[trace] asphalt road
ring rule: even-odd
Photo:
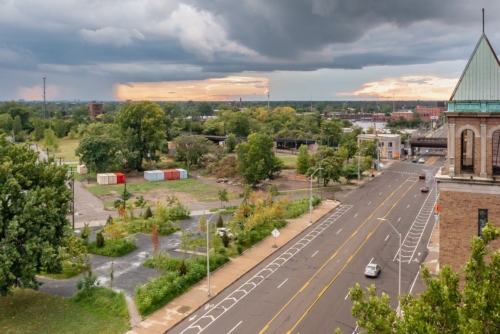
[[[331,333],[338,327],[348,334],[356,330],[355,321],[351,314],[352,303],[347,296],[350,287],[357,283],[364,287],[375,284],[379,293],[386,292],[391,298],[391,305],[397,307],[399,237],[390,224],[377,218],[386,218],[402,236],[401,293],[422,291],[423,287],[418,272],[427,250],[426,246],[434,223],[432,212],[435,200],[434,179],[418,180],[418,174],[427,168],[434,174],[444,162],[443,158],[432,157],[427,160],[430,166],[407,162],[393,162],[380,177],[358,189],[336,194],[342,204],[293,240],[281,251],[267,259],[168,333]],[[383,270],[378,278],[365,278],[364,269],[369,262],[380,264]],[[421,193],[419,188],[426,183],[430,188],[429,194]]]

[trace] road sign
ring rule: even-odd
[[[280,234],[280,232],[275,228],[272,232],[272,234],[275,238],[279,236]]]

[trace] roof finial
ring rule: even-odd
[[[484,20],[485,22],[484,17],[484,8],[482,8],[482,27],[483,27],[482,31],[484,34]]]

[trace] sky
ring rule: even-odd
[[[481,8],[485,8],[485,32],[498,55],[500,48],[500,1],[488,0],[285,0],[0,0],[0,100],[42,100],[43,80],[46,76],[46,100],[95,100],[214,101],[237,100],[270,101],[299,100],[327,101],[332,100],[448,100],[482,32]]]

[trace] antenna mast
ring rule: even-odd
[[[485,22],[484,13],[484,8],[482,8],[482,31],[484,34],[484,26]]]
[[[44,109],[44,115],[43,117],[45,120],[46,116],[46,89],[45,84],[46,78],[44,75],[43,80],[43,95],[44,105],[43,103]]]

